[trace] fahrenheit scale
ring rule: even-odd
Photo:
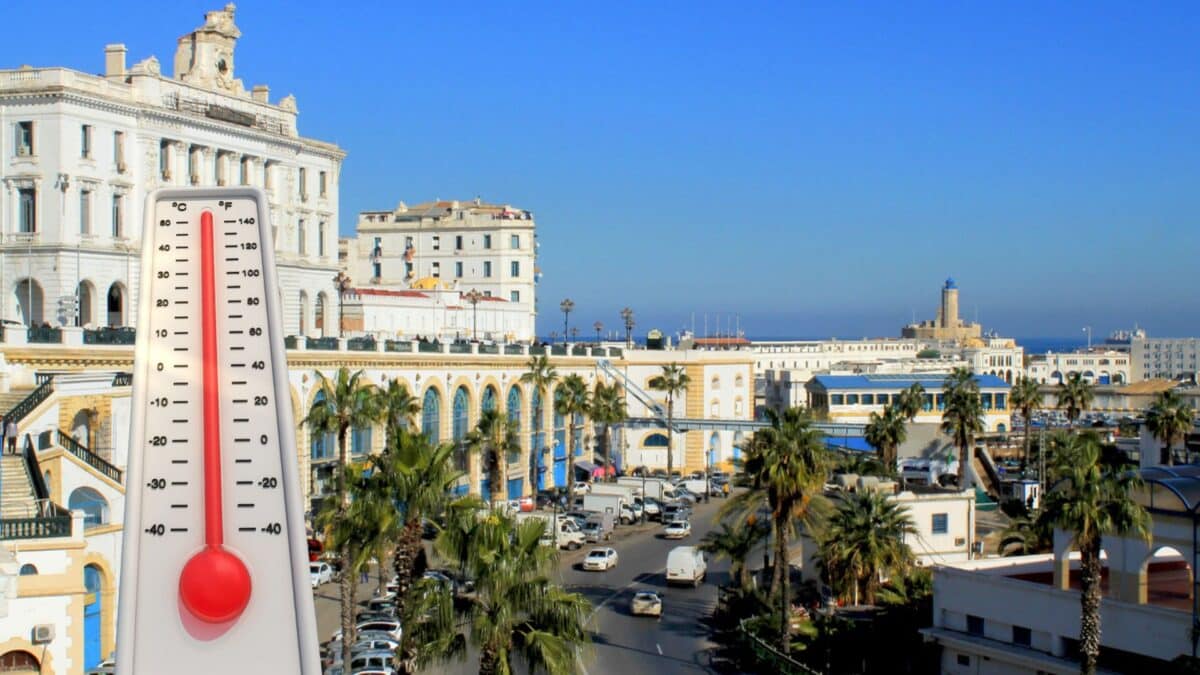
[[[265,196],[254,188],[159,190],[148,197],[144,230],[140,302],[134,370],[130,449],[117,638],[117,672],[123,675],[279,673],[319,674],[319,661],[281,323],[281,310]]]

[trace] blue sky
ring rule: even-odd
[[[350,3],[239,2],[236,73],[246,84],[269,83],[273,98],[296,94],[302,134],[338,143],[349,152],[341,182],[341,231],[348,233],[358,211],[429,199],[481,197],[532,209],[537,217],[544,279],[539,289],[542,332],[562,327],[557,301],[570,295],[577,304],[571,323],[617,326],[622,305],[635,308],[639,328],[677,329],[705,314],[737,315],[751,336],[891,335],[912,316],[932,318],[941,281],[950,274],[959,281],[963,314],[1011,336],[1076,336],[1088,324],[1099,334],[1137,322],[1155,335],[1200,335],[1200,294],[1195,293],[1200,161],[1200,6],[1193,3],[959,4],[909,3]],[[131,63],[155,53],[169,71],[176,38],[200,24],[213,2],[10,3],[8,26],[34,26],[0,40],[0,66],[59,65],[100,72],[105,42],[125,42]]]

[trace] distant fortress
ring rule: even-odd
[[[943,341],[962,341],[972,339],[980,339],[982,335],[981,326],[977,323],[966,323],[958,317],[958,290],[953,278],[947,278],[941,292],[941,303],[935,320],[909,324],[902,329],[902,337]]]

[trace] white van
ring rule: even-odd
[[[707,567],[706,560],[703,553],[695,546],[680,546],[672,549],[668,555],[666,569],[666,584],[689,584],[696,587],[705,579]]]

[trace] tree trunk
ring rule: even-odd
[[[480,658],[479,675],[495,675],[501,672],[500,667],[500,657],[498,652],[494,647],[486,646],[480,651]]]
[[[611,460],[612,455],[611,448],[611,424],[605,422],[604,426],[603,439],[603,453],[602,457],[604,462],[605,472],[605,477],[608,477],[608,467],[613,464]]]
[[[772,518],[771,527],[771,543],[768,545],[764,545],[764,571],[770,564],[769,558],[772,545],[777,547],[778,533],[777,522]],[[779,589],[778,563],[772,568],[772,579],[769,592],[769,596],[773,597]]]
[[[790,575],[787,546],[786,526],[777,528],[777,543],[776,566],[780,581],[780,625],[779,629],[780,639],[780,649],[784,654],[788,654],[790,650]]]
[[[1080,545],[1081,559],[1081,611],[1079,641],[1080,641],[1081,663],[1080,671],[1082,675],[1094,675],[1100,649],[1101,627],[1100,607],[1101,599],[1101,581],[1100,538],[1096,537]]]
[[[537,463],[540,451],[540,447],[536,447],[536,440],[540,429],[541,417],[542,412],[540,407],[534,407],[531,402],[531,411],[530,428],[531,434],[530,445],[529,464],[528,471],[531,491],[536,494],[538,485],[538,480]]]
[[[393,562],[393,569],[397,578],[398,588],[396,592],[396,608],[398,616],[404,620],[407,601],[412,585],[417,552],[422,545],[421,540],[421,523],[419,518],[410,518],[405,524],[395,551]]]
[[[573,414],[568,414],[568,432],[566,440],[566,465],[565,476],[567,483],[567,506],[568,510],[574,509],[574,482],[573,451],[575,424]]]
[[[495,452],[497,462],[496,469],[496,477],[498,481],[500,490],[502,490],[501,494],[505,495],[507,499],[520,498],[521,495],[512,496],[508,494],[507,477],[507,471],[508,455],[507,448]]]
[[[958,489],[963,490],[967,489],[967,472],[969,460],[969,451],[967,445],[964,444],[959,447],[959,465],[957,475]]]
[[[667,452],[667,476],[669,480],[673,472],[673,396],[668,396],[668,413],[667,418],[668,423],[667,434],[668,441]]]
[[[350,546],[343,549],[345,555],[340,583],[341,605],[342,644],[341,645],[342,661],[347,670],[350,663],[352,647],[355,641],[355,601],[357,582],[357,571],[351,568],[348,556],[354,552]]]

